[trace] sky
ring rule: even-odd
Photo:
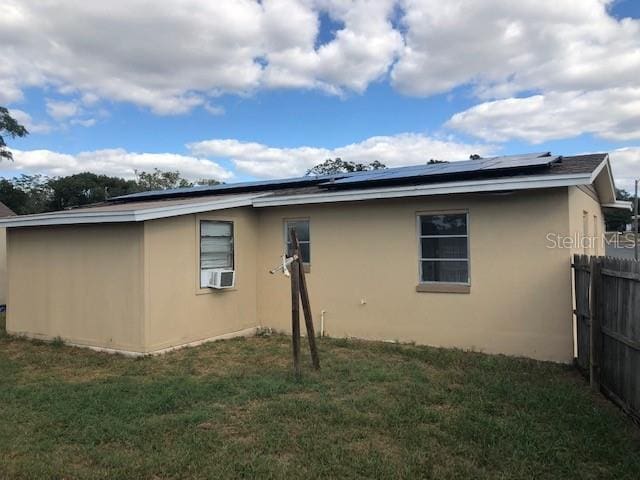
[[[617,185],[631,191],[634,177],[640,177],[640,0],[383,0],[162,0],[112,0],[103,3],[74,0],[0,0],[0,101],[31,133],[26,138],[9,140],[15,160],[0,162],[0,176],[11,177],[24,173],[56,176],[88,171],[132,178],[137,170],[178,170],[189,179],[213,178],[228,182],[299,175],[329,157],[367,163],[377,160],[389,166],[420,164],[432,159],[463,160],[475,153],[484,156],[546,151],[562,155],[609,151]]]

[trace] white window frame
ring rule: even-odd
[[[309,240],[307,241],[302,241],[298,239],[299,245],[307,244],[309,248],[309,262],[304,262],[304,265],[311,265],[311,223],[310,218],[284,218],[283,221],[284,245],[284,249],[285,255],[289,250],[290,239],[289,236],[289,228],[288,226],[290,222],[308,222]]]
[[[446,211],[418,212],[416,216],[416,226],[418,250],[418,281],[419,285],[458,285],[471,286],[470,229],[469,212],[465,210],[460,211]],[[449,261],[467,261],[467,282],[436,281],[427,281],[423,280],[423,261],[440,261],[444,262]],[[430,238],[466,238],[467,255],[466,258],[429,258],[423,257],[422,244],[422,239],[427,239]],[[421,217],[438,216],[446,216],[449,215],[465,215],[466,227],[466,235],[422,235]]]
[[[207,285],[203,285],[203,270],[235,270],[235,226],[233,221],[225,220],[199,219],[198,224],[198,246],[199,250],[198,255],[198,260],[199,282],[200,289],[205,289]],[[202,239],[204,238],[202,234],[202,227],[203,223],[218,223],[229,224],[231,227],[230,243],[231,247],[231,265],[229,266],[220,267],[203,269],[202,264]]]

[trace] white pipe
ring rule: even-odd
[[[324,322],[326,310],[321,310],[321,318],[320,333],[320,337],[324,337]]]
[[[285,275],[285,276],[289,276],[289,272],[287,268],[290,264],[294,261],[298,259],[298,256],[296,255],[289,257],[288,258],[283,255],[282,260],[282,264],[274,269],[269,271],[270,274],[274,274],[282,270]]]

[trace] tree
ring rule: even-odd
[[[156,168],[155,168],[153,172],[148,172],[135,170],[135,172],[139,189],[143,191],[158,190],[163,190],[177,188],[181,188],[193,186],[193,184],[186,179],[182,178],[179,171],[162,171]]]
[[[133,180],[126,180],[121,178],[95,174],[89,172],[85,172],[64,177],[53,178],[48,181],[48,185],[51,191],[49,206],[49,210],[57,210],[101,202],[111,197],[129,194],[140,191],[138,184]]]
[[[26,214],[41,213],[49,210],[49,205],[51,194],[51,190],[49,186],[49,178],[39,174],[33,175],[22,174],[21,176],[13,179],[13,186],[27,195],[26,200],[22,208]]]
[[[3,159],[13,160],[12,152],[8,150],[5,138],[8,134],[11,138],[27,136],[28,132],[26,128],[20,124],[9,113],[8,109],[0,106],[0,160]]]
[[[51,192],[48,186],[48,178],[38,175],[23,175],[19,177],[11,179],[0,179],[0,200],[17,214],[27,214],[40,213],[48,210]]]
[[[327,159],[322,163],[315,166],[307,171],[305,175],[326,175],[340,173],[349,173],[361,171],[366,171],[384,169],[387,167],[377,160],[368,164],[357,163],[348,161],[344,161],[338,157],[334,159]]]
[[[193,185],[200,186],[213,186],[221,184],[221,182],[217,180],[213,179],[201,178],[203,179],[196,180]]]
[[[113,177],[86,172],[62,177],[49,178],[41,175],[23,175],[10,179],[0,179],[0,200],[15,212],[19,214],[32,214],[98,203],[110,198],[143,191],[192,186],[191,182],[181,177],[180,172],[164,172],[156,168],[152,173],[137,172],[138,180],[128,180],[118,177]],[[201,179],[194,183],[198,185],[217,185],[219,181],[212,179]]]
[[[11,181],[4,179],[0,179],[0,201],[8,207],[18,215],[28,214],[33,212],[28,211],[27,206],[29,199],[28,194],[14,185]]]
[[[478,160],[484,158],[477,154],[471,154],[469,157],[470,160]]]
[[[435,159],[430,159],[427,163],[427,165],[440,164],[444,163],[448,163],[450,162],[446,161]]]

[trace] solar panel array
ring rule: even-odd
[[[550,152],[541,152],[528,154],[495,157],[445,163],[427,164],[362,172],[343,173],[328,175],[297,177],[293,178],[224,184],[209,186],[199,186],[158,191],[143,192],[117,197],[110,200],[125,201],[131,201],[141,199],[159,198],[227,193],[235,191],[255,191],[286,188],[316,185],[328,186],[354,185],[359,183],[378,182],[391,182],[414,178],[419,179],[469,173],[506,171],[517,169],[543,167],[560,160],[559,156],[551,156]]]
[[[205,195],[209,194],[226,193],[230,191],[241,190],[257,190],[284,187],[289,187],[320,184],[331,179],[342,178],[350,174],[339,174],[335,175],[309,176],[282,179],[222,184],[208,186],[208,185],[151,191],[135,193],[113,198],[112,200],[129,200],[171,196],[191,196],[199,194]]]
[[[439,163],[372,171],[331,181],[330,185],[348,185],[365,182],[389,182],[397,180],[412,178],[420,178],[436,176],[498,171],[536,167],[543,167],[559,160],[559,156],[552,156],[547,152],[533,154],[506,156],[447,163]]]

